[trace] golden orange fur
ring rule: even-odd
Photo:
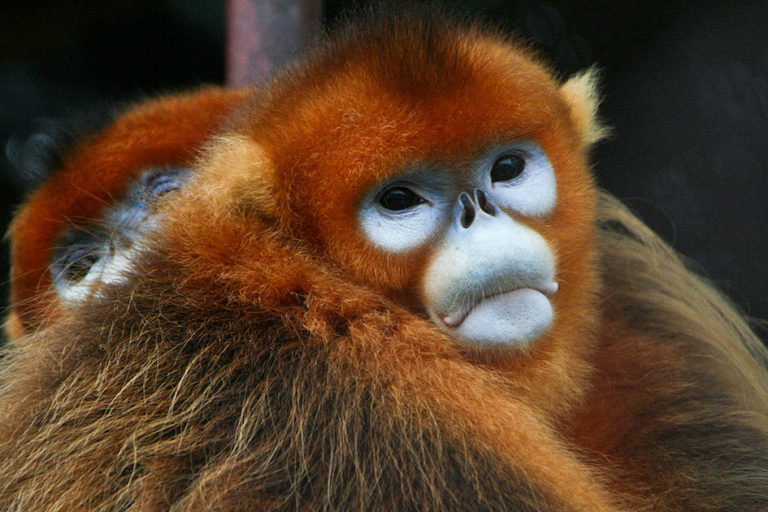
[[[13,337],[0,372],[0,510],[423,510],[618,511],[763,510],[768,503],[768,401],[765,350],[730,304],[683,266],[676,255],[616,201],[598,191],[588,171],[587,148],[604,132],[597,121],[593,78],[587,73],[560,85],[527,51],[482,28],[403,16],[349,28],[263,91],[247,93],[210,90],[155,101],[134,108],[101,133],[88,138],[24,207],[14,225],[14,310],[8,328]],[[463,173],[478,150],[504,139],[533,138],[544,148],[556,171],[558,200],[554,213],[540,220],[520,219],[546,239],[557,253],[560,289],[554,299],[555,325],[528,348],[486,353],[465,349],[426,319],[419,285],[429,248],[402,255],[385,254],[361,237],[354,215],[364,192],[414,161],[440,162]],[[188,161],[196,154],[195,179],[177,195],[162,201],[163,227],[150,234],[125,283],[109,285],[83,304],[58,303],[46,272],[54,246],[69,222],[98,222],[100,212],[146,166]],[[237,110],[212,138],[224,114],[237,105]]]

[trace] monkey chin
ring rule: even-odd
[[[444,317],[431,313],[433,321],[445,331],[474,351],[483,351],[489,349],[520,348],[526,347],[537,339],[552,325],[554,318],[553,308],[548,297],[549,290],[539,290],[531,288],[521,288],[485,297],[461,315]]]

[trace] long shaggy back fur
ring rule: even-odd
[[[633,329],[663,335],[668,338],[685,338],[702,353],[718,362],[717,371],[733,385],[741,388],[741,396],[750,407],[768,413],[768,381],[763,370],[768,366],[768,352],[745,318],[725,296],[703,278],[687,268],[683,259],[620,202],[605,192],[601,198],[599,217],[601,232],[599,251],[607,292],[606,304],[613,315],[624,319]]]
[[[595,375],[591,392],[582,408],[575,413],[576,443],[594,452],[599,462],[608,456],[615,465],[614,482],[616,486],[647,497],[649,510],[761,511],[768,507],[768,380],[765,368],[768,352],[742,316],[724,296],[686,266],[680,256],[614,198],[603,193],[599,210],[600,234],[598,240],[604,284],[602,341],[594,356]]]

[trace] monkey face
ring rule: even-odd
[[[472,165],[464,180],[456,180],[462,174],[448,169],[436,169],[428,173],[411,173],[395,177],[378,186],[362,201],[359,218],[364,236],[383,251],[405,253],[425,245],[431,246],[421,285],[425,309],[435,323],[461,340],[478,346],[487,345],[524,344],[537,338],[552,324],[553,312],[549,299],[557,290],[554,256],[546,240],[515,217],[523,214],[545,217],[553,211],[556,200],[556,185],[552,166],[539,145],[530,142],[507,145],[493,149]]]
[[[128,188],[123,197],[102,212],[102,222],[68,227],[60,237],[52,257],[51,274],[54,287],[59,296],[66,302],[84,301],[103,286],[123,282],[126,277],[123,270],[129,266],[140,250],[141,240],[146,234],[156,229],[159,220],[154,209],[161,198],[182,187],[191,175],[190,169],[178,167],[163,167],[144,170]]]

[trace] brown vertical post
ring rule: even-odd
[[[274,70],[299,53],[320,34],[322,23],[322,0],[227,0],[227,85],[239,87],[252,84],[269,76]]]

